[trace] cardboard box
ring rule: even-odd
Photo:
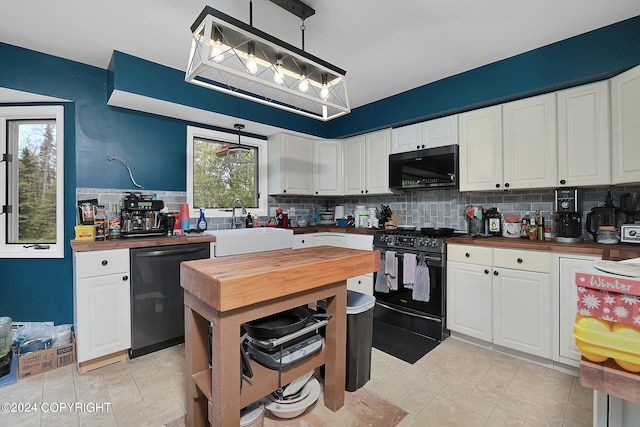
[[[628,277],[604,274],[576,273],[575,283],[578,291],[578,314],[594,317],[613,322],[622,323],[633,326],[640,326],[640,288],[640,280]]]
[[[18,355],[18,378],[22,379],[26,377],[35,375],[52,370],[57,368],[75,363],[77,359],[75,337],[72,333],[70,344]]]

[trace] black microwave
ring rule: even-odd
[[[458,145],[450,145],[389,155],[389,188],[402,190],[438,188],[459,188],[458,180],[459,158]]]

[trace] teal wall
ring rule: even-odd
[[[115,154],[126,160],[135,172],[136,181],[148,188],[171,191],[185,191],[186,137],[186,122],[108,106],[106,102],[111,89],[125,90],[164,100],[323,137],[338,138],[391,126],[411,123],[609,77],[640,63],[640,16],[620,23],[429,84],[353,110],[349,115],[324,123],[255,104],[185,83],[183,72],[117,52],[108,71],[5,44],[0,43],[0,86],[71,100],[65,107],[65,241],[72,240],[75,221],[75,188],[131,188],[128,175],[122,166],[105,160],[107,155]],[[73,322],[71,250],[68,246],[62,260],[0,260],[0,316],[7,315],[18,321],[36,321],[51,320],[57,323]]]

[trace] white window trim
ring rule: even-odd
[[[24,248],[23,245],[16,244],[6,245],[7,234],[5,217],[0,216],[0,258],[64,258],[64,155],[64,106],[16,106],[14,107],[0,107],[0,157],[6,153],[7,120],[52,118],[56,120],[57,180],[56,192],[57,196],[56,203],[57,208],[56,215],[56,243],[47,244],[47,249]],[[0,176],[5,177],[7,172],[5,162],[0,162]],[[1,196],[0,200],[4,201],[6,197],[6,186],[1,186],[0,191]]]
[[[199,218],[199,210],[194,209],[193,200],[193,142],[194,138],[203,138],[218,141],[232,143],[237,143],[237,135],[230,133],[205,129],[191,126],[187,126],[187,163],[186,167],[187,179],[187,202],[190,208],[190,218]],[[258,186],[259,197],[258,204],[259,208],[248,208],[247,210],[253,216],[268,216],[268,188],[267,181],[268,173],[267,150],[267,141],[265,140],[243,136],[242,141],[243,145],[258,147],[259,188]],[[205,209],[205,216],[210,218],[219,217],[230,217],[229,209],[210,209]]]

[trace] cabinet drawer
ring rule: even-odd
[[[129,249],[114,249],[112,250],[105,250],[76,253],[74,257],[75,263],[75,274],[77,279],[91,277],[120,273],[129,271]]]
[[[473,264],[488,265],[492,265],[493,261],[493,249],[491,248],[471,245],[447,245],[447,260]]]
[[[552,253],[539,251],[517,250],[495,248],[494,251],[494,266],[512,269],[545,273],[551,273],[552,265]]]
[[[370,295],[373,295],[373,291],[374,283],[372,274],[367,274],[347,279],[347,289],[350,290]]]

